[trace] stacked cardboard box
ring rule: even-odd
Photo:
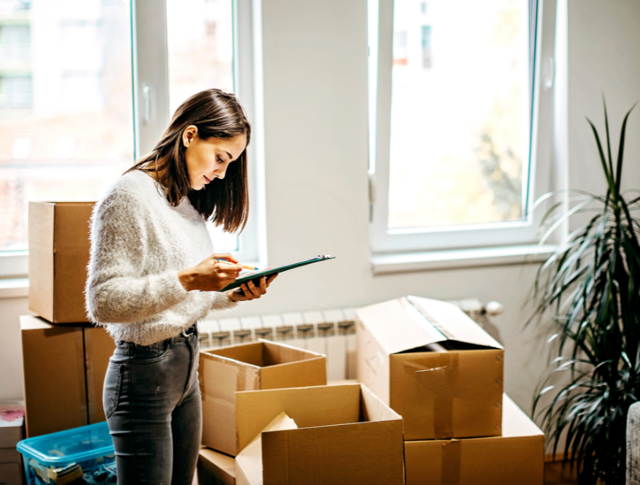
[[[90,248],[89,235],[89,221],[94,203],[65,203],[31,202],[29,206],[29,308],[40,316],[21,316],[27,437],[31,437],[106,420],[102,406],[102,388],[109,358],[113,352],[115,345],[104,329],[95,327],[86,322],[84,288]]]
[[[204,426],[203,443],[212,448],[200,450],[199,477],[202,484],[275,484],[284,482],[314,484],[337,483],[367,484],[371,483],[402,484],[404,480],[402,418],[360,384],[326,386],[326,358],[320,354],[273,342],[262,341],[219,349],[201,354],[200,371]]]
[[[16,447],[17,443],[24,438],[24,406],[20,403],[0,403],[0,484],[7,485],[19,485],[23,483],[23,478],[21,456]]]
[[[415,297],[404,297],[357,310],[358,360],[358,379],[404,418],[407,484],[473,484],[496,483],[541,484],[543,480],[543,466],[544,436],[534,423],[503,393],[503,371],[504,349],[456,306],[446,302]]]

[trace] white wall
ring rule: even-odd
[[[522,332],[527,313],[523,308],[535,274],[536,266],[517,265],[373,276],[369,259],[367,177],[366,1],[315,0],[271,0],[263,3],[265,124],[266,148],[266,192],[269,263],[276,264],[327,252],[338,259],[279,277],[265,299],[245,305],[234,314],[252,314],[365,305],[407,294],[444,299],[476,297],[485,302],[496,299],[505,305],[505,314],[492,319],[506,348],[505,389],[525,410],[530,409],[532,392],[546,361],[534,332]],[[613,125],[618,127],[621,115],[640,95],[640,3],[635,0],[569,0],[568,74],[570,186],[602,191],[594,147],[583,115],[600,120],[600,89],[606,91]],[[20,397],[21,391],[20,363],[15,362],[19,345],[17,316],[27,305],[13,300],[0,300],[1,329],[0,338],[0,399]],[[640,108],[630,124],[626,185],[640,187],[640,166],[631,167],[639,152]]]

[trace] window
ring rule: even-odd
[[[251,2],[244,0],[166,0],[164,11],[158,9],[158,3],[151,0],[137,0],[135,14],[134,85],[137,155],[150,151],[166,127],[173,112],[184,100],[203,89],[217,87],[236,94],[253,122],[253,99],[251,13]],[[209,228],[216,252],[231,251],[238,258],[246,261],[259,259],[257,244],[257,211],[252,210],[246,228],[240,236],[229,234],[209,224]],[[257,149],[254,139],[249,147],[250,181],[252,208],[256,208],[255,171]]]
[[[540,66],[543,60],[548,64],[553,61],[555,12],[542,7],[548,2],[531,0],[428,0],[369,0],[370,84],[370,174],[372,186],[371,239],[373,252],[381,254],[395,252],[522,244],[534,242],[541,211],[532,211],[532,201],[550,189],[549,169],[551,110],[552,96],[549,79],[542,79]]]
[[[26,275],[26,265],[28,202],[32,200],[96,200],[117,177],[132,164],[133,156],[130,38],[127,34],[130,23],[129,6],[124,2],[113,2],[105,9],[99,0],[66,0],[62,2],[3,0],[0,4],[0,174],[0,251],[1,255],[0,275]]]
[[[0,277],[26,275],[28,202],[32,200],[97,200],[132,164],[135,158],[150,150],[164,131],[175,108],[188,97],[205,88],[216,87],[237,92],[251,119],[253,102],[251,70],[238,67],[239,50],[246,59],[251,58],[251,13],[248,0],[167,0],[159,3],[152,0],[105,2],[98,0],[65,0],[60,2],[0,0],[0,196]],[[233,251],[245,260],[257,260],[256,237],[255,209],[245,231],[240,238],[210,227],[217,251]],[[244,23],[236,25],[238,6],[249,12]],[[251,146],[250,165],[255,164],[255,148]],[[241,66],[252,65],[246,60]]]

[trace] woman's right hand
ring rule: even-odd
[[[194,290],[207,291],[219,291],[237,279],[242,268],[230,253],[214,253],[196,266],[177,272],[181,285],[188,291]],[[223,259],[227,261],[217,261]]]

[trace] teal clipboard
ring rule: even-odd
[[[306,260],[278,267],[255,272],[239,278],[234,282],[228,285],[220,291],[223,292],[240,287],[244,283],[253,280],[258,280],[262,277],[285,272],[297,268],[315,263],[336,258],[334,256],[326,255],[319,255],[319,256]]]

